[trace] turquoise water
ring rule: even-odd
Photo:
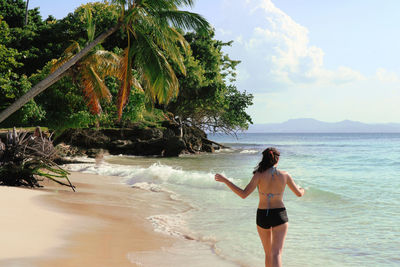
[[[172,158],[110,157],[105,165],[98,167],[76,167],[87,171],[124,177],[126,182],[134,187],[155,192],[168,192],[174,200],[188,204],[187,212],[176,214],[166,211],[148,218],[156,230],[186,240],[194,252],[197,246],[208,247],[210,252],[219,258],[212,266],[263,266],[264,254],[256,229],[255,214],[257,208],[258,194],[254,193],[244,200],[238,197],[222,184],[215,182],[213,177],[216,172],[223,173],[242,188],[251,180],[252,171],[261,158],[261,151],[269,146],[275,146],[282,152],[278,168],[289,172],[298,184],[307,189],[305,196],[299,199],[289,190],[285,191],[284,199],[288,212],[290,224],[283,255],[283,266],[400,266],[400,215],[398,211],[400,204],[400,134],[240,134],[237,139],[231,136],[222,135],[208,136],[213,140],[226,144],[231,148],[213,154],[189,155]],[[170,254],[167,249],[162,266],[168,266],[168,257],[182,258],[181,266],[211,266],[204,264],[186,264],[191,260],[183,255],[189,255],[185,249],[176,248]],[[145,266],[158,266],[150,254],[146,259],[141,255]]]

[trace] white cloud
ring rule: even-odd
[[[389,71],[383,68],[378,68],[376,72],[376,77],[379,81],[384,82],[390,82],[394,83],[395,82],[399,82],[399,78],[397,74],[394,72]]]
[[[219,9],[213,8],[219,23],[216,28],[222,28],[233,33],[229,36],[217,31],[217,38],[225,41],[234,40],[233,47],[229,47],[227,52],[231,58],[243,61],[238,66],[238,74],[236,84],[240,90],[246,90],[254,95],[254,105],[247,109],[255,123],[278,122],[286,121],[291,118],[310,117],[326,121],[338,121],[346,119],[368,122],[390,122],[399,121],[400,113],[398,106],[400,99],[400,74],[386,68],[379,68],[370,75],[362,74],[357,70],[344,65],[334,68],[328,68],[324,61],[325,55],[324,50],[316,44],[311,43],[309,30],[274,5],[279,0],[224,0]],[[339,62],[342,58],[336,58],[334,62]],[[345,61],[352,62],[352,58]],[[337,56],[341,56],[338,50]]]
[[[321,48],[309,44],[308,29],[294,21],[291,17],[278,8],[269,0],[254,0],[247,2],[253,16],[259,16],[263,17],[262,23],[257,25],[252,31],[251,35],[247,40],[243,40],[246,59],[242,67],[247,69],[247,73],[252,73],[254,80],[254,87],[258,83],[274,87],[304,84],[327,84],[332,83],[337,84],[346,83],[359,80],[364,79],[362,74],[348,67],[342,66],[335,70],[330,70],[325,68],[323,63],[324,53]]]

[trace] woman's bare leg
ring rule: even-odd
[[[281,257],[285,239],[287,233],[288,227],[288,223],[284,223],[284,224],[274,227],[272,227],[272,244],[271,248],[272,260],[272,266],[275,267],[282,267],[282,262]]]
[[[272,233],[271,228],[269,229],[265,229],[258,226],[257,225],[257,229],[263,246],[265,253],[265,266],[267,267],[271,267],[272,265],[271,245],[272,243]]]

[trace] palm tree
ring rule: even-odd
[[[128,99],[130,90],[133,83],[131,70],[133,66],[137,71],[146,93],[155,101],[162,103],[168,102],[178,91],[178,81],[172,68],[168,62],[167,58],[179,66],[181,72],[185,73],[182,55],[180,54],[178,44],[187,50],[188,45],[178,30],[188,30],[205,31],[209,29],[209,23],[201,16],[192,12],[177,10],[181,6],[193,6],[195,0],[113,0],[112,2],[119,6],[121,14],[118,23],[100,35],[75,55],[10,106],[0,113],[0,123],[31,99],[59,80],[67,70],[90,52],[93,48],[119,29],[122,28],[127,32],[128,44],[124,54],[122,69],[119,76],[122,81],[118,96],[118,113],[120,118]]]
[[[100,114],[102,110],[100,103],[101,100],[111,101],[111,94],[104,82],[105,76],[120,76],[122,61],[123,58],[114,53],[100,49],[102,48],[98,45],[72,67],[65,72],[65,75],[70,76],[73,80],[82,90],[86,98],[88,107],[92,114]],[[52,65],[51,72],[55,71],[81,51],[81,48],[78,42],[73,41],[71,45],[65,50],[61,58],[52,60]],[[86,21],[86,26],[88,38],[87,44],[93,42],[95,34],[95,26],[93,22],[92,14],[90,8],[86,7],[84,10],[84,18]]]

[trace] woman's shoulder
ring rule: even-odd
[[[277,170],[280,175],[286,176],[290,176],[290,174],[286,171],[282,170],[278,169],[280,170]]]

